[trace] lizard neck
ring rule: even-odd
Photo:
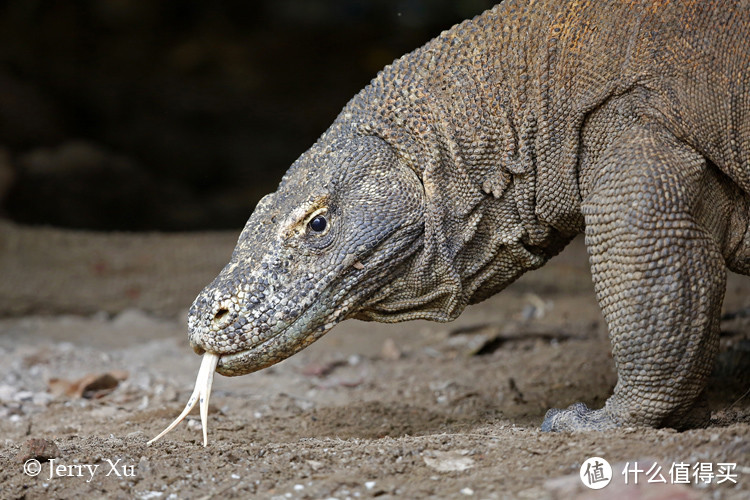
[[[441,320],[454,319],[466,305],[495,293],[529,269],[539,267],[569,239],[536,213],[537,141],[539,120],[544,114],[544,81],[532,73],[544,45],[536,42],[530,33],[545,33],[548,28],[541,25],[543,17],[530,15],[530,7],[511,2],[502,4],[475,19],[456,26],[423,47],[388,66],[343,111],[339,119],[346,134],[377,135],[385,140],[422,181],[427,202],[423,247],[406,273],[410,277],[402,292],[397,282],[388,288],[389,296],[432,297],[422,305],[425,318]],[[436,301],[437,283],[442,289]]]

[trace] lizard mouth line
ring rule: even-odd
[[[311,301],[295,318],[283,325],[269,336],[253,344],[233,352],[214,352],[219,358],[216,370],[223,374],[222,370],[233,372],[242,367],[242,374],[262,369],[290,356],[308,345],[313,341],[308,339],[312,336],[314,341],[348,316],[351,306],[337,310],[335,314],[327,315],[323,317],[316,317],[315,307],[320,301],[321,297],[330,286],[323,288],[323,293],[318,295],[317,300]],[[247,371],[248,365],[243,366],[242,360],[250,361],[253,356],[264,354],[276,360],[269,362],[262,362]],[[284,348],[283,343],[290,343],[294,345]],[[279,358],[275,355],[283,351],[283,356]],[[350,291],[350,286],[343,286],[346,291]],[[285,341],[282,337],[286,337]]]
[[[219,358],[217,366],[217,371],[234,361],[244,357],[253,352],[260,350],[264,350],[264,348],[273,342],[286,332],[296,321],[269,337],[259,342],[235,352],[219,354]]]
[[[244,354],[259,349],[272,342],[280,336],[287,332],[297,324],[310,310],[314,304],[313,301],[294,318],[282,325],[282,327],[274,332],[272,328],[272,334],[255,343],[233,352],[215,352],[202,346],[201,347],[202,350],[219,356],[218,367],[222,367],[224,361],[230,361],[240,357]],[[251,334],[252,330],[242,333],[246,335]],[[220,331],[211,333],[216,336]],[[236,320],[231,324],[236,324]]]
[[[259,370],[288,357],[309,344],[305,339],[314,334],[316,338],[323,334],[333,326],[320,330],[320,325],[329,320],[317,321],[309,316],[312,308],[312,304],[298,316],[284,327],[261,341],[234,352],[228,353],[217,353],[219,357],[216,370],[223,375],[237,375],[241,373],[233,373],[241,369],[242,374]],[[248,363],[254,357],[267,355],[267,360],[257,359],[258,364]],[[295,346],[288,348],[282,346],[285,342],[284,337]]]
[[[217,369],[220,369],[226,365],[239,358],[241,358],[252,352],[258,350],[256,349],[261,348],[265,345],[270,343],[280,335],[281,331],[280,333],[269,338],[259,343],[252,346],[239,351],[224,354],[220,355],[218,360]]]

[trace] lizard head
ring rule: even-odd
[[[399,275],[409,259],[419,249],[423,232],[424,190],[418,177],[383,140],[369,135],[338,142],[321,140],[294,163],[275,192],[264,197],[258,204],[240,235],[230,261],[215,279],[197,297],[189,312],[189,336],[192,347],[198,353],[209,352],[220,356],[216,371],[225,375],[241,375],[269,366],[304,348],[345,318],[353,316],[387,282]]]

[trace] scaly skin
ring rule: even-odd
[[[540,267],[578,233],[585,231],[597,296],[608,324],[619,380],[603,409],[591,410],[580,404],[547,413],[544,430],[598,430],[625,425],[688,427],[707,424],[708,415],[702,395],[717,349],[719,316],[725,285],[725,269],[750,274],[750,3],[745,1],[507,1],[471,21],[464,22],[387,67],[347,105],[328,131],[290,167],[276,192],[263,198],[249,219],[228,265],[194,302],[188,319],[193,350],[221,355],[217,372],[237,376],[266,367],[300,351],[345,318],[393,322],[420,318],[442,321],[454,320],[466,306],[492,296],[528,270]]]

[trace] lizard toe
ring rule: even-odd
[[[584,403],[576,403],[565,409],[549,409],[546,415],[541,427],[542,432],[564,432],[568,431],[573,432],[598,431],[614,428],[619,424],[603,409],[595,410],[589,409]]]

